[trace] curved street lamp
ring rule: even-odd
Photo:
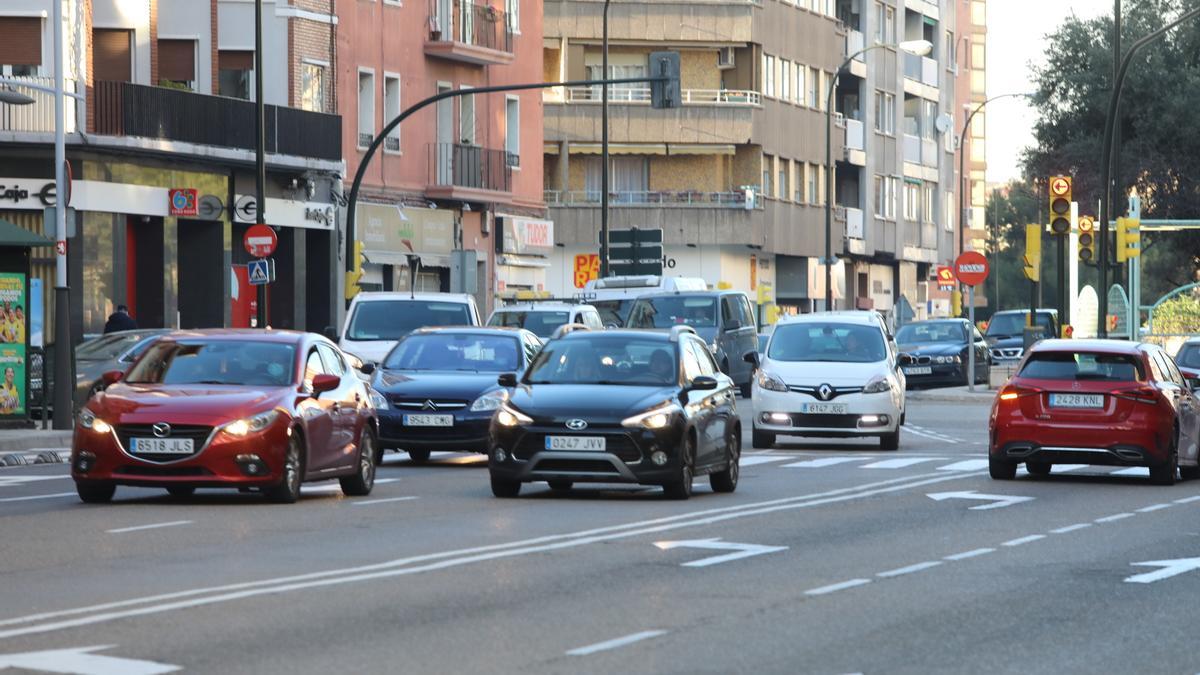
[[[26,95],[9,88],[0,88],[0,103],[12,105],[28,105],[34,103],[35,99]]]
[[[927,56],[933,49],[932,43],[926,40],[902,41],[898,44],[880,43],[868,46],[848,56],[835,72],[830,84],[827,96],[826,117],[826,171],[827,177],[825,185],[825,256],[823,261],[825,266],[825,311],[833,310],[832,287],[832,266],[833,262],[832,243],[832,202],[834,191],[834,167],[832,159],[832,129],[833,97],[841,72],[847,68],[854,59],[871,50],[882,48],[897,48],[903,52],[917,56]]]

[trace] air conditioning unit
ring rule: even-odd
[[[718,52],[718,69],[731,69],[735,67],[735,51],[734,47],[721,47]]]

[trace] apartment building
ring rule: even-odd
[[[254,4],[241,0],[7,0],[0,7],[0,74],[12,88],[35,99],[31,105],[0,105],[0,183],[17,195],[0,203],[0,218],[53,237],[53,226],[44,226],[44,207],[55,204],[53,156],[53,95],[23,85],[53,88],[54,59],[62,57],[68,98],[65,124],[71,183],[67,229],[73,337],[99,333],[115,305],[126,304],[141,326],[183,327],[249,326],[255,307],[246,267],[249,257],[242,244],[244,232],[255,219],[255,107],[253,103]],[[267,138],[266,221],[277,228],[280,245],[274,257],[277,280],[267,291],[271,326],[319,330],[336,322],[341,297],[330,283],[339,262],[335,197],[343,174],[341,126],[330,81],[335,21],[330,11],[332,0],[266,1],[264,12],[264,67]],[[45,316],[45,340],[53,343],[53,252],[34,250],[34,283],[42,286],[45,303],[29,310]],[[51,21],[54,1],[64,3],[64,53],[54,54]]]
[[[961,75],[956,86],[959,119],[964,120],[981,104],[987,100],[986,75],[987,31],[986,26],[987,0],[961,0],[958,19],[960,50],[958,60]],[[986,126],[987,112],[986,108],[976,113],[959,152],[965,154],[967,211],[964,217],[968,228],[965,234],[965,245],[968,250],[985,251],[989,238],[986,215],[987,190]]]
[[[474,292],[482,308],[489,307],[494,295],[545,291],[547,259],[554,243],[554,224],[546,218],[541,189],[542,137],[541,92],[533,90],[506,93],[464,95],[444,100],[418,112],[390,133],[365,172],[354,235],[363,247],[364,273],[360,286],[367,290],[408,290],[415,279],[416,290]],[[397,0],[344,0],[338,4],[337,54],[341,110],[347,122],[343,136],[349,174],[353,177],[373,139],[406,108],[437,93],[500,85],[542,81],[541,0],[433,0],[401,2]],[[409,269],[410,254],[420,261],[416,270]]]

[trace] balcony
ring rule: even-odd
[[[255,128],[255,104],[251,102],[172,89],[119,82],[97,82],[92,103],[95,114],[95,132],[100,135],[139,137],[253,151],[256,145]],[[341,117],[285,107],[265,105],[266,151],[270,153],[335,161],[341,161]]]
[[[618,191],[609,193],[609,204],[614,207],[623,206],[636,206],[751,209],[762,208],[761,203],[757,204],[752,201],[747,205],[746,192],[654,191]],[[561,206],[594,207],[601,204],[602,191],[550,191],[544,192],[544,197],[548,206]]]
[[[513,33],[506,13],[488,5],[482,5],[456,0],[430,0],[429,33],[424,48],[426,55],[476,65],[507,65],[514,61]]]
[[[845,55],[855,54],[864,49],[865,43],[864,35],[859,31],[851,29],[847,31],[845,38]],[[865,60],[865,54],[858,54],[851,62],[848,69],[851,74],[861,78],[865,78],[867,74],[867,68]]]
[[[512,193],[512,171],[509,154],[504,150],[484,148],[472,145],[445,143],[433,143],[428,145],[429,175],[426,193],[428,197],[474,201],[487,201],[505,197]]]
[[[864,239],[864,215],[862,209],[843,206],[837,206],[837,219],[845,223],[845,236],[854,239]]]
[[[681,93],[681,104],[686,105],[716,105],[761,106],[761,94],[755,91],[745,90],[709,89],[683,89]],[[635,87],[613,86],[609,92],[609,104],[638,104],[649,105],[651,88],[647,87]],[[586,87],[570,87],[565,89],[565,103],[602,103],[603,90],[600,86]]]
[[[14,90],[35,99],[31,105],[0,105],[0,131],[44,133],[54,133],[54,94],[16,86]],[[65,132],[69,134],[77,131],[76,122],[76,105],[74,99],[66,98],[64,108]],[[22,81],[39,86],[53,88],[55,79],[48,77],[21,77],[9,79]],[[77,92],[75,80],[65,80],[64,90],[69,93]]]
[[[706,144],[719,143],[740,144],[755,136],[755,124],[762,110],[761,98],[757,92],[730,90],[686,90],[682,93],[683,105],[673,110],[655,110],[648,104],[648,89],[614,87],[610,94],[610,103],[622,107],[610,115],[611,143],[695,143]],[[544,108],[545,140],[550,141],[599,142],[602,130],[599,88],[583,87],[566,90],[562,94],[563,101],[548,99]]]
[[[938,65],[936,60],[929,58],[905,53],[904,58],[904,74],[906,81],[910,81],[936,89],[939,85]],[[922,92],[913,92],[908,93],[920,94]]]
[[[626,40],[651,44],[691,42],[754,43],[757,35],[756,21],[761,21],[763,0],[647,0],[642,2],[613,2],[609,11],[610,34]],[[544,7],[543,36],[552,39],[566,37],[583,42],[601,39],[604,2],[545,2]]]
[[[865,139],[864,125],[862,121],[848,118],[843,120],[845,131],[844,151],[846,161],[857,166],[866,166],[866,159],[864,143]]]

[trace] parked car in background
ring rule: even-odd
[[[941,319],[909,323],[897,330],[896,339],[900,353],[910,357],[909,363],[902,366],[909,387],[936,385],[958,385],[965,384],[971,349],[975,355],[974,382],[987,382],[990,365],[990,354],[983,336],[966,319]]]
[[[1183,343],[1175,354],[1174,359],[1184,376],[1190,379],[1196,379],[1200,378],[1200,337],[1194,337],[1188,339]]]
[[[645,294],[664,292],[707,291],[707,284],[703,279],[687,277],[653,276],[615,276],[588,281],[581,297],[599,311],[603,324],[607,327],[624,327],[635,300]]]
[[[1001,365],[1016,365],[1021,359],[1024,353],[1024,329],[1028,322],[1029,310],[1005,310],[994,314],[988,324],[985,336],[994,363]],[[1061,333],[1057,310],[1049,309],[1038,309],[1035,313],[1035,323],[1043,329],[1046,338],[1058,338]]]
[[[709,348],[722,372],[730,376],[744,396],[750,396],[754,369],[745,359],[746,353],[756,353],[759,348],[756,323],[750,301],[744,293],[730,290],[662,293],[643,296],[634,302],[626,327],[645,329],[669,329],[683,324],[692,327]]]
[[[355,296],[349,308],[338,342],[341,349],[360,358],[364,362],[376,363],[381,362],[398,340],[418,328],[433,326],[481,326],[480,315],[474,297],[468,294],[381,292],[363,292]]]
[[[169,329],[139,329],[111,333],[82,343],[76,349],[76,385],[74,399],[76,407],[82,406],[93,395],[104,388],[103,374],[112,371],[125,371],[134,363],[139,356],[161,336],[172,331]]]
[[[586,304],[573,304],[562,302],[523,302],[495,309],[487,322],[488,326],[498,327],[523,328],[532,332],[543,341],[548,340],[559,327],[569,324],[580,324],[594,330],[602,330],[604,325],[596,308]]]

